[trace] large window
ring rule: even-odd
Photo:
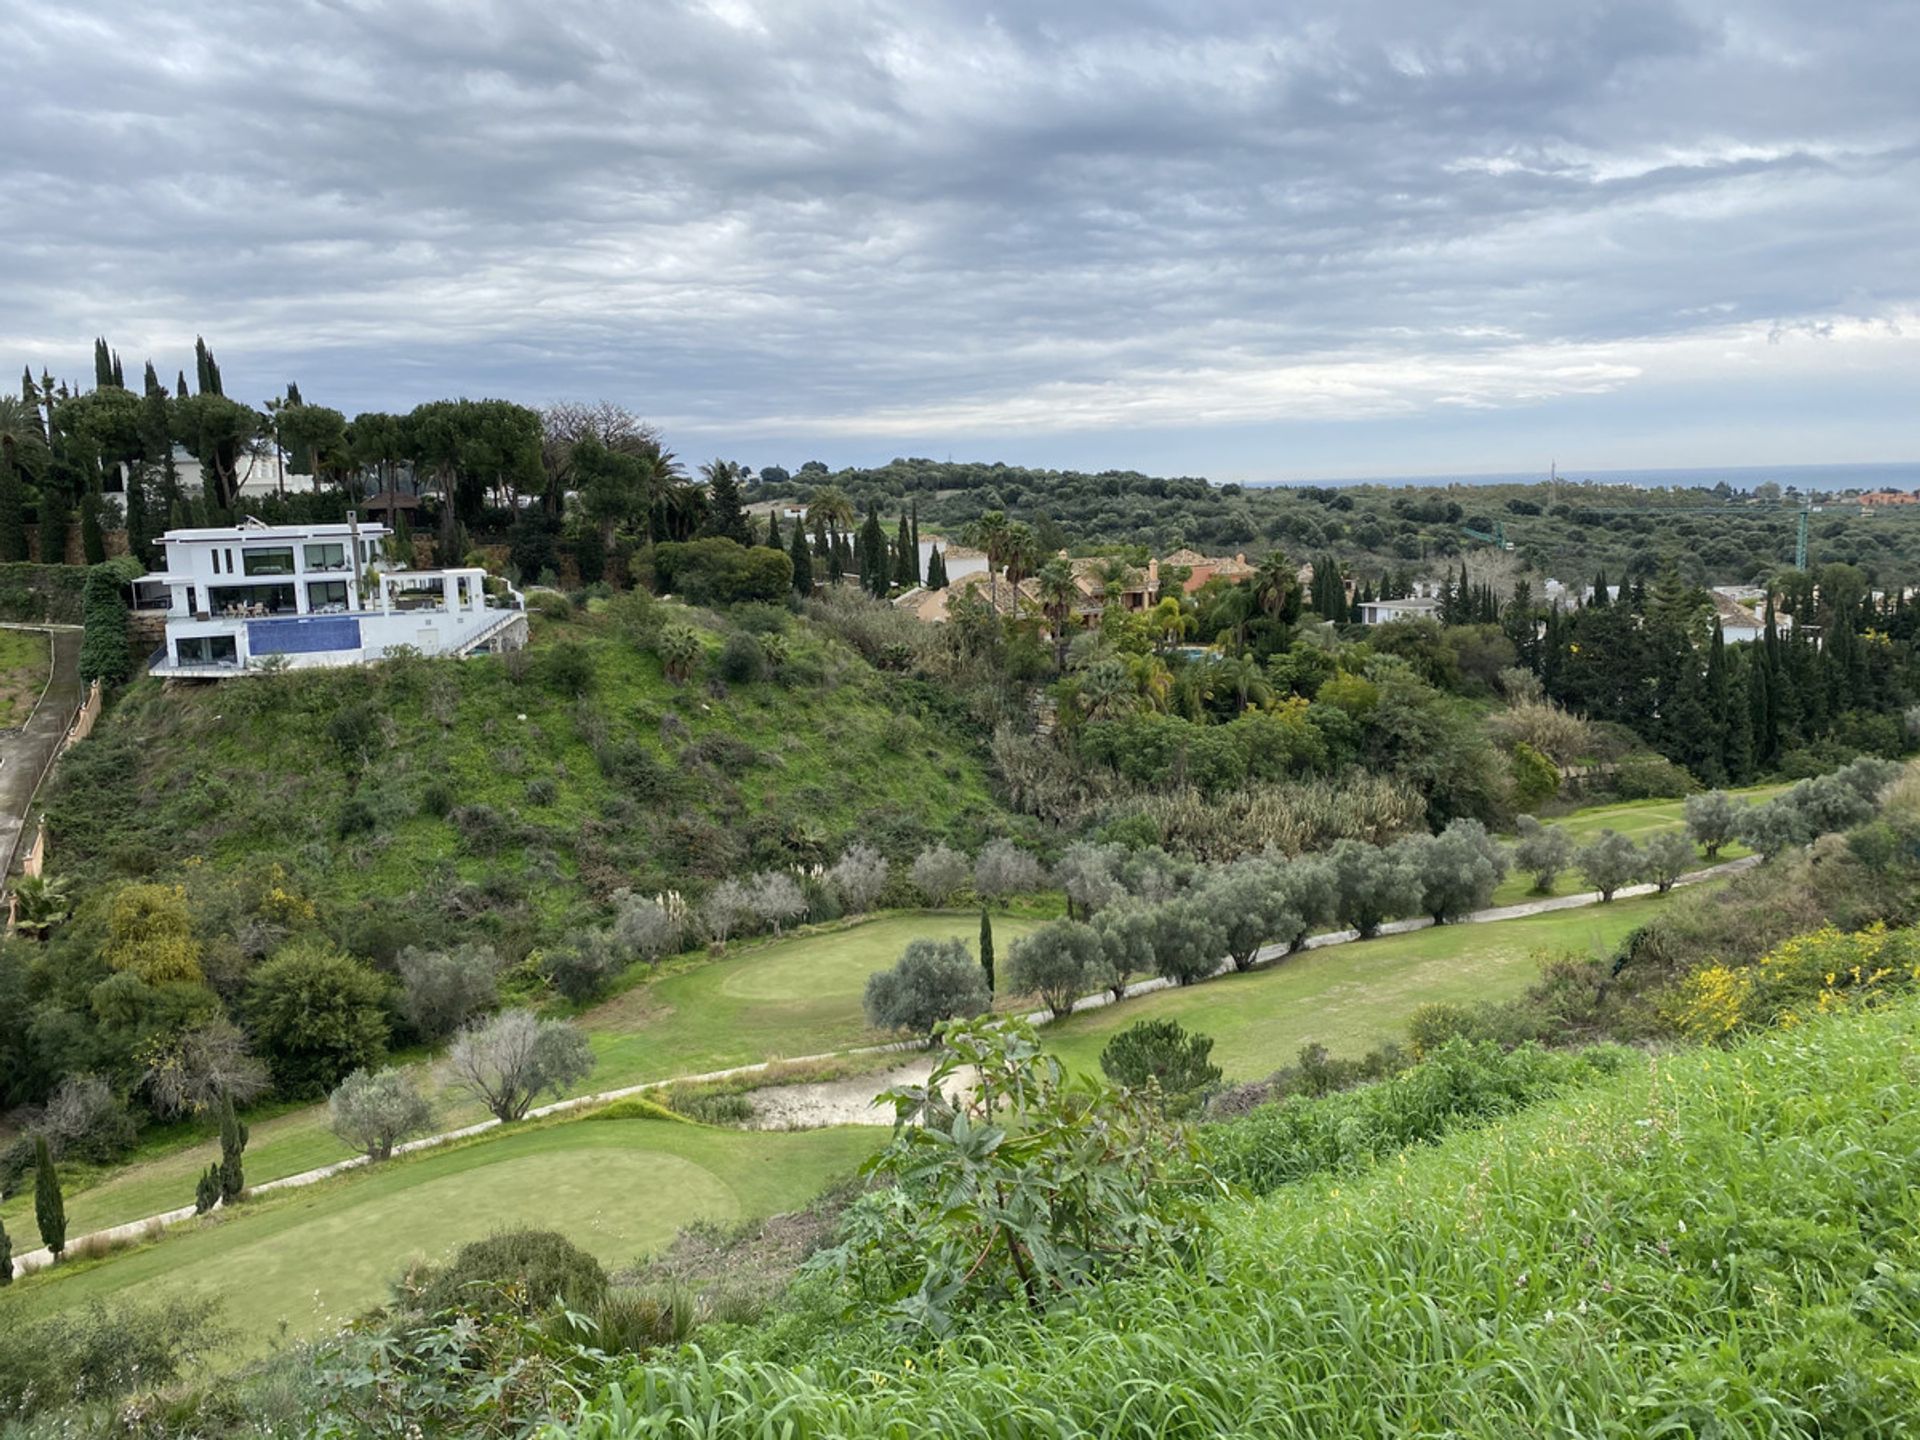
[[[210,586],[208,592],[210,613],[223,617],[244,616],[256,614],[289,614],[297,611],[295,585],[285,584]]]
[[[234,637],[225,635],[183,637],[176,641],[178,664],[237,664],[237,645]]]
[[[348,586],[346,580],[308,582],[308,613],[324,613],[328,611],[345,611],[348,605]]]
[[[309,543],[304,546],[306,568],[311,571],[344,570],[347,566],[347,551],[344,543]]]
[[[267,576],[290,575],[294,573],[295,567],[292,546],[285,547],[257,548],[244,549],[242,554],[244,573],[249,576]]]

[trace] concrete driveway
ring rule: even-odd
[[[10,856],[40,781],[66,733],[85,692],[78,674],[82,632],[76,628],[52,630],[52,676],[44,694],[23,727],[0,734],[0,857]]]

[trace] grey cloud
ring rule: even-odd
[[[200,330],[262,395],[288,377],[350,410],[451,392],[614,395],[673,422],[718,431],[823,415],[852,434],[877,415],[1026,415],[1025,399],[1062,385],[1113,397],[1073,423],[1139,424],[1128,397],[1177,390],[1181,375],[1259,376],[1301,363],[1485,358],[1504,374],[1528,347],[1656,342],[1720,326],[1899,316],[1916,305],[1920,129],[1909,90],[1920,39],[1904,3],[1501,3],[1193,4],[1049,0],[992,11],[961,3],[712,0],[712,4],[257,3],[33,9],[0,18],[0,87],[13,98],[13,142],[0,160],[0,333],[7,351],[76,366],[96,330],[171,366]]]

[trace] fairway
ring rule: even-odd
[[[1042,1031],[1047,1048],[1073,1068],[1097,1074],[1099,1051],[1114,1033],[1140,1020],[1172,1019],[1215,1040],[1212,1059],[1228,1081],[1258,1080],[1294,1060],[1301,1045],[1318,1042],[1337,1055],[1356,1056],[1385,1041],[1405,1042],[1405,1023],[1417,1005],[1437,1001],[1463,1003],[1512,997],[1537,977],[1541,956],[1604,953],[1660,911],[1664,899],[1648,897],[1510,921],[1447,926],[1305,951],[1252,973],[1225,977],[1194,986],[1157,992],[1074,1016]]]
[[[739,942],[723,957],[682,957],[580,1017],[596,1053],[596,1070],[575,1093],[591,1093],[790,1056],[826,1053],[886,1039],[867,1029],[860,1004],[868,975],[891,966],[914,937],[963,938],[972,950],[978,936],[978,912],[906,912],[775,940]],[[123,1166],[107,1182],[68,1195],[69,1232],[77,1235],[189,1204],[197,1175],[219,1154],[212,1136],[192,1146],[167,1149]],[[307,1106],[255,1123],[245,1161],[248,1180],[256,1183],[313,1169],[351,1155],[326,1127],[325,1106]],[[462,1095],[442,1093],[436,1100],[436,1129],[452,1128],[484,1118],[484,1112]],[[15,1241],[37,1240],[30,1189],[0,1206]],[[1036,922],[996,914],[993,923],[999,950]],[[429,1066],[415,1067],[430,1094],[438,1087]]]
[[[239,1333],[229,1358],[255,1355],[283,1332],[293,1338],[321,1333],[384,1301],[390,1281],[414,1258],[438,1259],[459,1244],[520,1224],[557,1230],[613,1268],[666,1245],[680,1228],[698,1219],[723,1223],[799,1208],[862,1161],[886,1136],[881,1129],[840,1129],[788,1134],[722,1131],[662,1120],[573,1121],[402,1160],[303,1190],[274,1195],[215,1222],[187,1222],[154,1245],[84,1270],[30,1277],[0,1295],[0,1316],[30,1317],[106,1295],[149,1300],[176,1288],[221,1296],[223,1319]]]

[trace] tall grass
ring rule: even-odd
[[[890,1347],[876,1327],[819,1337],[808,1355],[711,1357],[690,1349],[674,1361],[635,1367],[569,1430],[582,1438],[895,1436],[1384,1437],[1896,1436],[1920,1426],[1920,1114],[1910,1099],[1920,1052],[1920,1003],[1881,1012],[1823,1019],[1731,1048],[1628,1061],[1618,1073],[1513,1117],[1351,1175],[1319,1174],[1224,1212],[1211,1263],[1118,1281],[1042,1321],[1001,1313],[969,1335],[929,1351]]]

